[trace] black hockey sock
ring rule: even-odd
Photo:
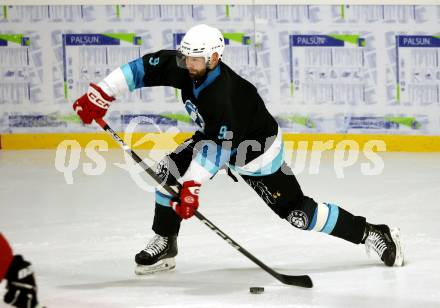
[[[361,216],[355,216],[343,209],[339,207],[339,215],[335,226],[333,230],[330,234],[337,237],[344,239],[353,243],[357,244],[361,243],[364,236],[365,231],[366,227],[366,218]]]
[[[154,220],[152,229],[155,233],[165,237],[179,234],[180,224],[182,220],[171,207],[166,207],[156,203]]]

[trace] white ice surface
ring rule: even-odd
[[[440,154],[419,154],[389,153],[381,155],[386,163],[382,175],[366,176],[360,173],[360,162],[345,170],[345,179],[336,179],[331,154],[324,158],[317,176],[304,172],[297,176],[304,192],[318,201],[334,202],[352,213],[365,216],[372,223],[386,223],[400,227],[406,258],[406,266],[402,268],[386,268],[375,258],[367,259],[363,245],[356,246],[342,240],[322,234],[297,230],[276,216],[242,180],[237,184],[222,174],[202,187],[200,211],[226,233],[265,263],[280,272],[290,274],[309,274],[315,283],[313,290],[283,285],[235,250],[195,218],[185,222],[181,229],[176,271],[143,277],[134,275],[134,256],[146,243],[151,236],[154,195],[139,188],[128,173],[112,164],[125,162],[120,150],[105,153],[107,169],[101,176],[86,176],[80,168],[73,173],[73,185],[66,184],[64,176],[54,168],[55,151],[0,151],[0,230],[11,241],[14,251],[32,261],[36,272],[41,302],[50,308],[111,307],[382,307],[440,307],[440,184]],[[248,292],[251,286],[265,286],[265,294],[253,295]],[[80,163],[92,161],[84,157]],[[5,291],[2,283],[0,294]]]

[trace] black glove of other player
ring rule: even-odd
[[[34,308],[38,305],[37,296],[37,288],[31,265],[29,262],[25,261],[21,255],[15,255],[5,277],[7,281],[7,285],[6,287],[7,291],[4,297],[4,302],[18,308]]]

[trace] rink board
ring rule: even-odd
[[[379,144],[385,144],[385,147],[377,148],[373,148],[374,151],[403,152],[440,152],[440,136],[389,135],[373,134],[298,134],[286,133],[283,135],[286,149],[323,150],[327,149],[333,150],[344,141],[348,141],[351,144],[356,142],[360,150],[365,150],[367,143],[375,142]],[[63,141],[70,140],[76,140],[80,146],[84,148],[93,140],[103,140],[108,146],[108,148],[117,148],[118,146],[111,137],[103,133],[41,133],[39,134],[8,134],[0,135],[0,149],[7,150],[56,149]],[[134,133],[129,143],[135,149],[140,149],[149,150],[153,149],[162,150],[172,150],[179,144],[192,135],[192,133],[179,133],[175,134],[167,133],[148,133],[147,141],[141,139],[147,134],[143,133]],[[323,142],[327,147],[323,146]]]

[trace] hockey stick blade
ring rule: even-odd
[[[303,275],[297,276],[289,275],[279,274],[275,276],[273,277],[275,277],[281,282],[285,284],[290,285],[307,288],[311,288],[313,287],[313,283],[311,279],[308,275]]]

